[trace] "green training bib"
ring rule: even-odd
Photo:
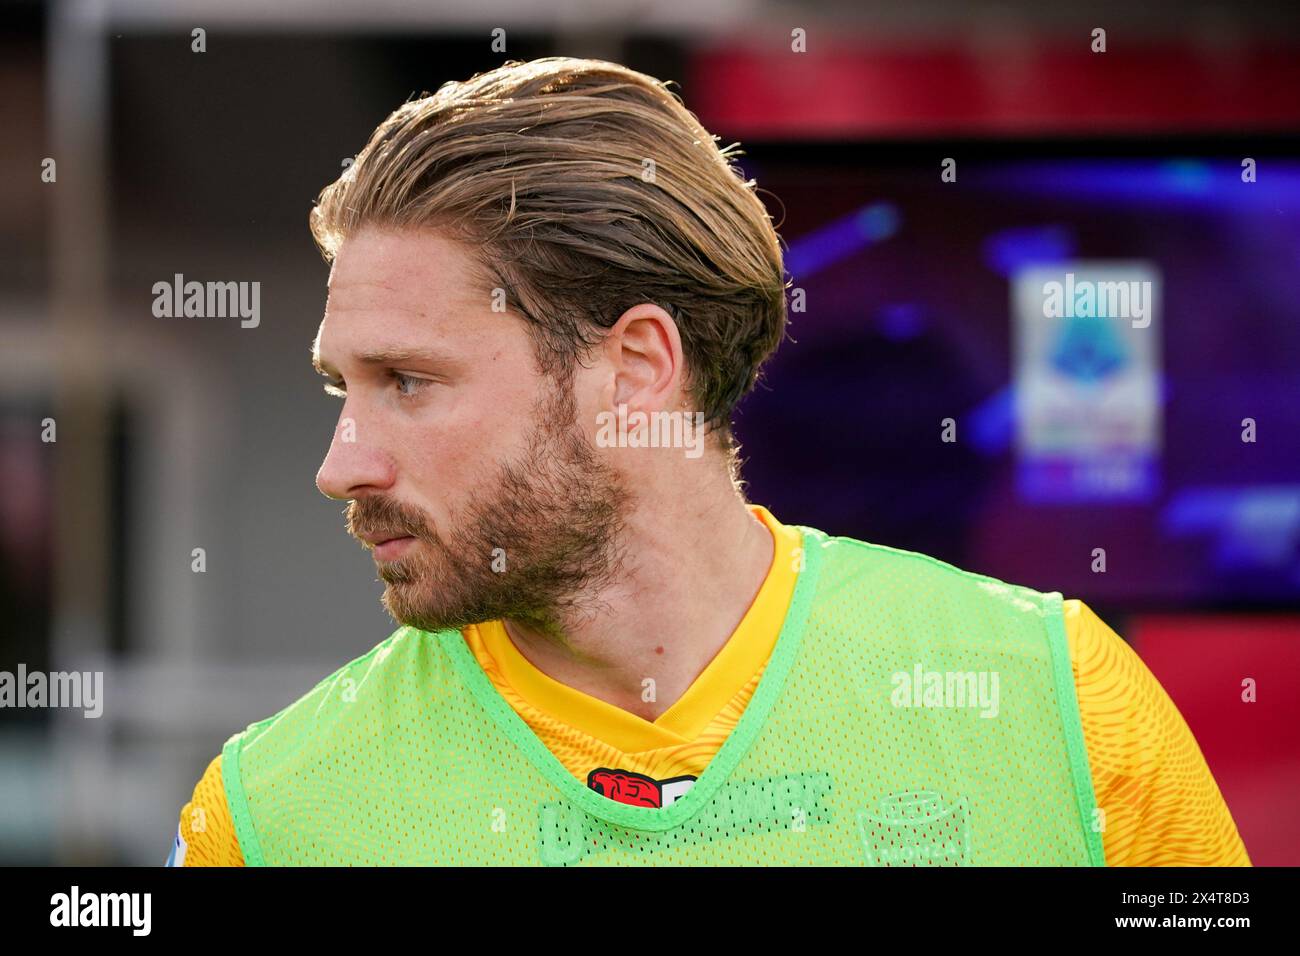
[[[796,589],[770,660],[738,724],[691,789],[665,808],[631,806],[605,798],[568,772],[497,692],[457,630],[433,633],[405,627],[330,676],[289,707],[229,738],[223,749],[223,781],[240,846],[247,865],[1105,865],[1058,593],[1041,593],[963,571],[926,556],[800,528],[803,538]]]

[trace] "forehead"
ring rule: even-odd
[[[360,230],[341,244],[331,269],[326,312],[313,351],[318,355],[338,349],[370,348],[378,344],[427,344],[434,341],[466,348],[503,341],[519,333],[518,324],[491,310],[491,292],[467,246],[430,231],[391,231],[371,227]]]

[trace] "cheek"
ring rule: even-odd
[[[409,484],[432,514],[440,516],[459,504],[472,493],[491,494],[490,486],[502,463],[520,458],[526,450],[532,426],[532,398],[520,388],[485,389],[475,395],[464,395],[452,406],[446,406],[428,420],[410,423],[406,431],[406,439],[401,445],[399,468],[407,475]]]
[[[405,431],[399,467],[407,479],[407,483],[424,507],[436,518],[441,518],[452,508],[458,506],[480,477],[483,459],[474,442],[475,427],[472,421],[442,420],[411,425]]]

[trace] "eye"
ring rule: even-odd
[[[407,375],[395,371],[390,374],[396,383],[399,394],[404,398],[412,398],[427,386],[431,384],[431,380]]]
[[[346,386],[343,380],[339,379],[340,380],[327,382],[323,387],[326,394],[340,398],[346,398]]]

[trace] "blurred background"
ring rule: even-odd
[[[108,0],[0,5],[0,671],[104,671],[104,716],[86,720],[78,710],[0,709],[0,863],[162,864],[188,794],[228,735],[270,714],[391,633],[370,557],[343,534],[342,508],[313,488],[339,409],[323,395],[307,354],[323,310],[327,272],[306,231],[309,207],[386,114],[408,98],[508,60],[560,54],[610,59],[676,83],[686,103],[725,144],[738,140],[787,245],[795,303],[789,340],[737,417],[750,495],[784,521],[932,554],[964,568],[1085,600],[1139,651],[1189,720],[1256,864],[1300,864],[1300,857],[1300,447],[1300,16],[1292,4],[1006,2],[1002,4],[655,0],[369,2]],[[1068,322],[1055,342],[1035,337],[1027,285],[1043,268],[1140,277],[1158,290],[1151,324]],[[153,285],[187,280],[261,283],[261,320],[155,318]],[[1257,703],[1240,701],[1245,678],[1257,682]]]

